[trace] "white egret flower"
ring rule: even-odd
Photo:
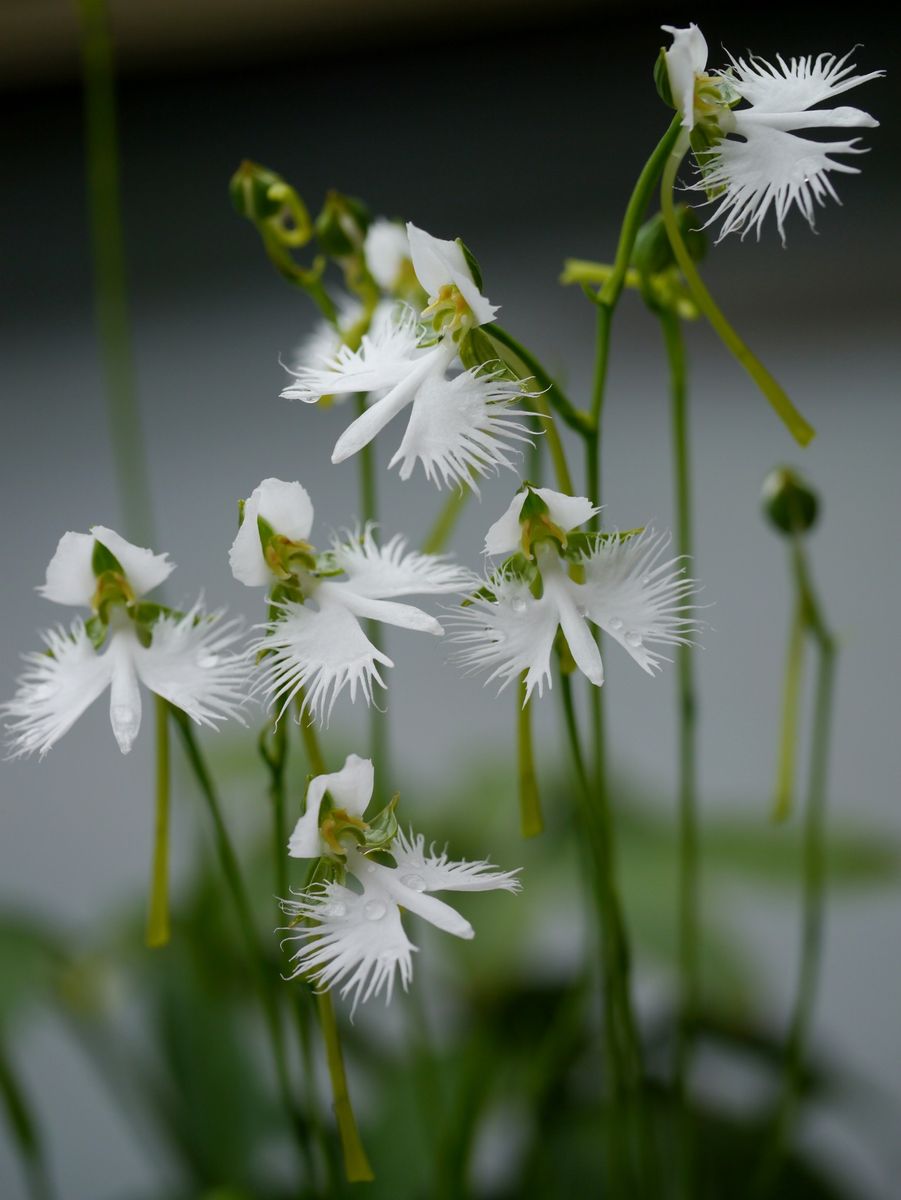
[[[219,623],[220,613],[204,614],[199,601],[187,613],[176,613],[141,598],[168,577],[174,566],[166,556],[132,545],[112,530],[95,525],[89,534],[69,532],[63,536],[47,569],[46,582],[39,590],[45,598],[64,605],[91,607],[95,614],[86,622],[78,618],[67,631],[62,625],[43,634],[46,651],[27,654],[15,697],[0,710],[13,720],[8,724],[13,758],[37,752],[43,757],[105,690],[110,688],[110,720],[121,753],[128,753],[140,729],[142,706],[139,682],[204,726],[240,714],[249,673],[247,658],[231,649],[240,634],[240,622]]]
[[[328,361],[295,370],[295,381],[282,391],[282,397],[314,404],[324,397],[366,392],[378,394],[363,413],[346,428],[335,444],[331,462],[342,462],[368,445],[394,417],[410,405],[411,412],[403,439],[388,466],[399,466],[401,479],[409,479],[418,460],[429,480],[439,485],[466,484],[478,490],[473,477],[503,468],[516,469],[511,459],[519,444],[530,441],[528,427],[516,419],[527,414],[511,406],[525,397],[520,383],[507,378],[503,369],[473,368],[448,377],[458,357],[458,338],[470,328],[493,320],[496,310],[481,293],[460,244],[431,237],[411,224],[407,226],[413,267],[431,302],[420,318],[411,308],[397,307],[393,320],[369,331],[356,351],[342,346]],[[440,328],[430,335],[421,321],[434,315]]]
[[[313,522],[313,506],[305,489],[299,483],[267,478],[255,490],[244,506],[244,519],[229,554],[234,577],[249,586],[270,586],[274,618],[253,649],[262,654],[260,687],[282,715],[302,690],[304,708],[319,722],[327,721],[338,696],[347,688],[352,702],[359,694],[371,704],[373,683],[385,687],[378,667],[393,667],[393,661],[372,643],[360,622],[369,620],[436,635],[444,634],[439,621],[417,607],[396,601],[397,597],[415,594],[447,594],[468,589],[473,581],[472,573],[448,562],[446,556],[407,552],[405,539],[397,535],[380,547],[371,525],[358,533],[333,538],[329,551],[319,555],[307,541]]]
[[[755,55],[737,59],[730,55],[730,66],[722,71],[706,74],[707,47],[702,34],[694,24],[687,29],[663,28],[674,36],[673,46],[666,54],[671,91],[688,130],[703,122],[709,146],[704,147],[701,178],[693,187],[708,192],[716,206],[708,224],[722,220],[720,238],[739,230],[743,236],[755,228],[759,239],[764,219],[772,209],[780,236],[785,241],[785,220],[794,205],[814,228],[816,209],[830,197],[838,201],[829,173],[860,173],[858,168],[832,156],[863,153],[858,139],[819,141],[797,135],[803,129],[872,128],[879,124],[870,114],[853,107],[816,108],[812,107],[884,74],[883,70],[857,75],[849,53],[840,58],[830,54],[776,60],[776,66]],[[748,107],[733,107],[738,101],[745,101]]]
[[[463,939],[475,937],[471,924],[449,905],[430,894],[439,891],[521,890],[516,871],[501,872],[486,861],[454,861],[426,846],[423,836],[398,830],[391,805],[370,824],[363,819],[373,792],[373,763],[351,754],[340,771],[313,778],[308,788],[305,811],[292,834],[288,851],[293,858],[318,858],[326,854],[334,861],[334,877],[282,902],[285,913],[298,923],[287,929],[287,941],[299,943],[292,957],[292,977],[305,976],[322,990],[340,986],[342,996],[353,995],[353,1008],[383,991],[389,1002],[398,972],[405,990],[411,979],[413,946],[401,920],[402,910],[410,911],[438,928]],[[372,859],[372,852],[387,852],[394,860],[393,867]],[[357,891],[346,885],[348,872],[358,882]]]
[[[696,590],[694,581],[685,577],[677,559],[664,558],[670,535],[649,529],[633,534],[574,534],[573,529],[598,511],[588,499],[526,486],[486,536],[486,554],[503,555],[525,551],[488,577],[481,588],[453,616],[453,641],[465,647],[454,656],[463,669],[489,672],[486,682],[499,680],[501,690],[525,672],[526,698],[551,686],[551,657],[558,631],[562,633],[577,668],[597,687],[604,683],[603,664],[592,625],[598,626],[620,644],[640,667],[653,676],[664,658],[651,647],[688,643],[697,628],[686,600]]]

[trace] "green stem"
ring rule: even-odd
[[[156,777],[155,800],[155,829],[150,898],[146,934],[146,945],[151,948],[162,947],[168,943],[170,935],[168,880],[169,870],[168,857],[169,843],[170,787],[170,750],[168,717],[169,705],[158,695],[155,699],[156,717]]]
[[[349,1182],[370,1182],[375,1178],[360,1137],[348,1089],[343,1057],[335,1016],[330,993],[322,992],[317,995],[317,1004],[326,1053],[327,1064],[332,1088],[334,1111],[342,1147],[347,1178]]]
[[[679,940],[680,1006],[675,1062],[675,1087],[680,1109],[680,1145],[681,1195],[688,1200],[695,1195],[695,1133],[691,1117],[690,1076],[694,1031],[698,1013],[700,982],[699,945],[699,824],[697,786],[697,705],[693,647],[681,644],[677,649],[678,737],[679,882],[677,899]],[[689,418],[684,340],[679,317],[667,309],[658,310],[669,364],[676,519],[677,549],[680,556],[690,560],[694,553],[692,492],[688,426]]]
[[[429,554],[437,554],[442,552],[448,543],[471,493],[471,489],[461,485],[457,490],[453,490],[439,513],[423,544],[422,553]]]
[[[521,819],[521,829],[523,837],[534,837],[543,832],[544,825],[542,817],[539,791],[533,756],[531,717],[531,705],[526,697],[526,671],[520,677],[517,718],[518,776]]]
[[[792,555],[798,605],[804,613],[805,623],[817,646],[818,660],[815,707],[803,836],[803,900],[801,957],[787,1040],[785,1061],[772,1145],[761,1172],[759,1194],[768,1195],[775,1190],[784,1161],[786,1150],[796,1119],[812,1028],[822,960],[826,890],[826,785],[831,734],[836,660],[836,644],[826,625],[812,584],[801,538],[795,535]]]
[[[53,1190],[36,1119],[23,1086],[6,1050],[4,1042],[0,1038],[0,1094],[6,1114],[8,1126],[20,1158],[30,1200],[51,1200]]]
[[[387,708],[383,710],[373,703],[370,707],[370,734],[371,754],[376,772],[376,786],[379,791],[384,791],[384,781],[391,778],[389,758],[390,745]],[[375,465],[375,444],[371,441],[358,453],[361,513],[364,527],[378,522],[378,509]],[[366,634],[378,651],[383,649],[383,633],[376,621],[366,621]],[[367,397],[364,392],[356,396],[358,416],[366,411]]]
[[[573,495],[575,491],[562,440],[548,405],[546,397],[541,393],[531,395],[530,400],[532,407],[541,417],[545,418],[542,429],[546,439],[558,486],[560,490],[569,495]]]
[[[802,446],[807,445],[815,435],[814,429],[797,410],[781,386],[739,336],[715,302],[702,280],[682,238],[675,211],[673,193],[677,173],[689,146],[687,131],[677,141],[668,158],[661,184],[661,206],[664,222],[673,252],[699,309],[703,313],[722,341],[741,365],[746,369],[794,438]]]
[[[218,858],[230,893],[249,957],[255,968],[256,980],[273,1057],[280,1097],[302,1154],[308,1159],[307,1132],[306,1125],[292,1098],[281,1018],[279,1007],[273,988],[270,964],[259,937],[237,856],[230,838],[213,781],[194,734],[190,719],[180,709],[170,706],[170,712],[180,732],[187,758],[210,815]]]
[[[84,89],[87,186],[93,249],[95,308],[104,369],[109,425],[118,488],[127,535],[145,545],[153,545],[150,492],[137,402],[127,302],[126,275],[120,192],[113,49],[105,0],[80,0]]]
[[[800,691],[803,669],[805,624],[804,605],[799,599],[793,614],[786,657],[776,787],[772,813],[774,821],[785,821],[791,813],[793,802],[795,768],[800,710]]]

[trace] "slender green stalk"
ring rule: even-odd
[[[106,0],[78,0],[81,14],[87,185],[94,263],[95,308],[104,371],[110,433],[119,495],[128,536],[147,546],[153,543],[150,493],[136,392],[127,300],[124,240],[121,213],[113,51]]]
[[[442,553],[450,539],[471,493],[471,489],[462,485],[457,489],[452,491],[437,517],[423,544],[422,552],[428,554]]]
[[[169,705],[158,695],[155,699],[156,721],[156,766],[154,851],[151,879],[151,885],[146,934],[146,945],[151,948],[162,947],[168,943],[170,936],[169,901],[169,862],[170,768],[170,754],[168,717]]]
[[[361,514],[364,526],[378,522],[377,488],[375,466],[375,446],[372,441],[358,453],[359,469]],[[390,778],[391,774],[389,760],[390,744],[387,709],[381,709],[373,703],[370,707],[370,737],[372,758],[375,765],[377,782]],[[376,621],[366,621],[366,634],[376,649],[382,650],[382,631]],[[358,415],[366,411],[367,395],[361,392],[356,398]]]
[[[334,1111],[342,1147],[347,1178],[349,1182],[370,1182],[375,1178],[360,1137],[348,1089],[343,1057],[334,1010],[330,993],[322,992],[317,994],[317,1005],[326,1052],[326,1058],[332,1089]]]
[[[739,336],[717,305],[703,282],[682,238],[675,211],[673,193],[677,173],[689,146],[687,133],[683,133],[674,146],[668,158],[661,183],[661,208],[669,240],[674,254],[698,307],[735,358],[746,369],[794,438],[802,446],[807,445],[815,435],[815,430],[796,409],[782,387]]]
[[[27,1095],[7,1052],[4,1042],[0,1038],[0,1100],[2,1100],[12,1141],[19,1155],[26,1184],[29,1200],[50,1200],[54,1193],[36,1118],[29,1102]]]
[[[699,941],[699,825],[697,783],[697,705],[693,647],[681,644],[677,649],[679,881],[677,899],[679,939],[680,1007],[675,1060],[675,1085],[680,1111],[680,1148],[681,1194],[687,1200],[695,1195],[695,1136],[690,1104],[690,1074],[694,1032],[698,1013],[700,984]],[[692,493],[688,424],[689,418],[684,341],[679,316],[662,308],[658,311],[669,363],[677,546],[679,555],[690,560],[694,553]]]
[[[792,620],[787,651],[783,689],[783,700],[776,787],[773,806],[773,819],[778,822],[787,819],[793,806],[795,767],[800,711],[800,693],[804,654],[804,639],[806,626],[803,602],[796,602]]]
[[[170,711],[181,735],[186,755],[210,815],[218,858],[232,899],[249,958],[254,965],[258,989],[273,1057],[280,1097],[302,1155],[309,1162],[308,1133],[305,1122],[292,1097],[281,1017],[272,982],[270,965],[258,933],[237,856],[230,838],[213,781],[187,715],[171,705]]]
[[[519,691],[519,701],[517,717],[517,744],[518,778],[522,833],[524,837],[533,837],[539,835],[544,829],[538,785],[533,756],[531,717],[531,706],[526,697],[526,671],[520,676]]]

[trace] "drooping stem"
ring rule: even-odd
[[[520,676],[517,721],[517,743],[518,783],[521,818],[521,829],[524,837],[534,837],[541,833],[544,827],[541,810],[540,797],[533,756],[531,720],[531,705],[527,699],[526,672]]]
[[[146,936],[146,945],[151,948],[162,947],[168,943],[170,936],[169,903],[169,862],[170,767],[169,724],[168,719],[169,705],[158,695],[155,699],[156,723],[156,767],[154,848]]]
[[[678,139],[668,158],[661,183],[661,209],[671,247],[696,303],[724,344],[742,366],[746,369],[794,438],[802,446],[807,445],[815,435],[815,430],[796,409],[782,387],[743,341],[719,308],[703,282],[682,238],[674,206],[673,191],[677,173],[688,148],[688,139],[686,133]]]
[[[783,821],[789,817],[793,804],[794,782],[800,708],[800,692],[803,669],[805,628],[804,605],[799,599],[793,613],[786,656],[776,784],[772,815],[775,821]]]
[[[6,1049],[4,1042],[0,1038],[0,1095],[12,1140],[20,1158],[26,1183],[29,1200],[50,1200],[54,1193],[45,1157],[43,1145],[35,1116],[26,1093]]]
[[[677,904],[679,939],[679,972],[680,1006],[675,1059],[675,1087],[680,1110],[680,1181],[683,1200],[690,1200],[695,1193],[694,1172],[694,1137],[689,1090],[693,1040],[699,1005],[699,826],[697,784],[697,705],[693,647],[681,644],[677,649],[678,725],[678,797],[679,861]],[[677,549],[681,558],[689,561],[694,553],[692,496],[688,424],[689,416],[684,342],[679,317],[666,308],[658,311],[669,363]]]
[[[273,975],[257,930],[239,862],[226,825],[214,783],[194,734],[190,719],[180,710],[170,706],[171,715],[179,730],[188,761],[208,810],[212,825],[217,855],[235,910],[248,955],[254,967],[258,990],[274,1062],[280,1098],[302,1154],[309,1161],[309,1149],[306,1124],[292,1097],[281,1017],[273,986]]]
[[[110,33],[106,0],[80,0],[84,89],[87,188],[92,240],[96,317],[104,372],[109,424],[119,496],[127,535],[144,546],[154,544],[149,486],[136,391],[128,311],[124,243],[121,211],[113,47]]]

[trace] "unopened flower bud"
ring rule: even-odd
[[[658,213],[642,225],[636,237],[631,262],[645,278],[663,273],[675,265],[675,259],[661,213]],[[706,241],[701,222],[693,209],[686,205],[679,205],[676,209],[677,220],[682,238],[693,261],[700,261],[706,253]]]
[[[818,517],[819,503],[817,495],[803,479],[792,469],[783,467],[772,470],[764,481],[761,493],[762,507],[771,524],[780,532],[787,535],[805,533],[813,527]]]
[[[366,206],[360,201],[331,190],[327,195],[324,205],[314,225],[317,240],[325,253],[334,258],[345,258],[360,252],[372,218]]]
[[[282,189],[289,187],[278,173],[249,160],[244,160],[234,174],[229,185],[229,193],[233,206],[238,213],[254,222],[266,221],[278,216],[284,206],[284,197]]]

